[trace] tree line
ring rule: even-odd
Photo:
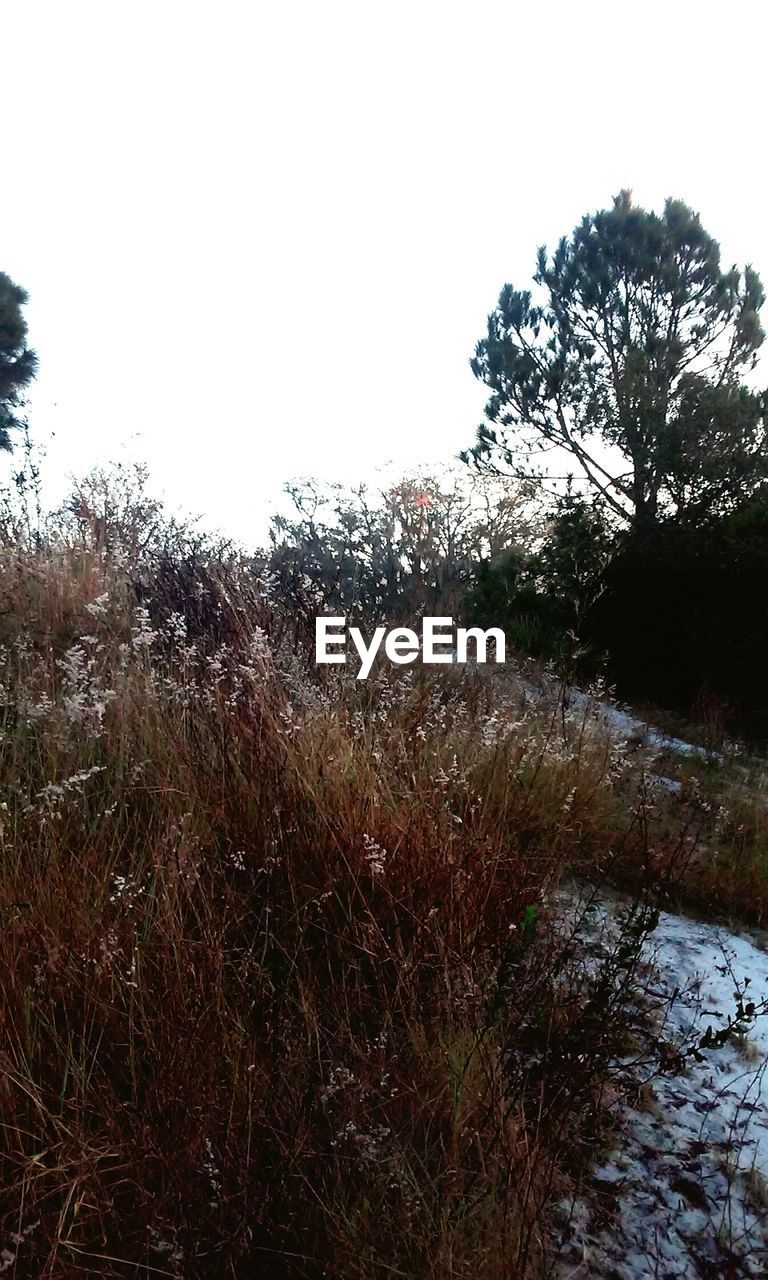
[[[272,521],[270,545],[258,561],[265,580],[299,618],[339,609],[353,620],[404,620],[425,612],[503,627],[517,647],[587,675],[605,673],[622,695],[685,711],[717,704],[734,727],[768,740],[768,677],[764,656],[768,622],[768,399],[758,380],[758,356],[765,337],[760,318],[765,292],[753,267],[723,266],[719,245],[688,205],[670,198],[660,214],[640,208],[624,190],[608,208],[586,216],[550,253],[540,247],[529,287],[504,285],[470,365],[490,392],[484,417],[459,469],[406,477],[378,491],[305,482],[289,485],[290,510]],[[0,446],[10,448],[37,361],[27,344],[24,290],[0,273]]]

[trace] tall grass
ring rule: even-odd
[[[566,734],[547,713],[521,715],[515,700],[480,676],[379,675],[365,684],[313,674],[246,566],[187,551],[129,552],[91,532],[0,552],[2,847],[0,866],[0,1271],[15,1276],[131,1275],[355,1278],[524,1276],[544,1265],[548,1208],[579,1164],[611,1046],[624,1029],[615,983],[572,998],[562,946],[547,929],[549,892],[567,864],[600,867],[621,854],[647,856],[646,826],[625,798],[627,759],[597,736]]]

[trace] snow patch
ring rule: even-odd
[[[565,1220],[558,1274],[571,1280],[649,1280],[653,1277],[699,1280],[703,1277],[766,1277],[768,1264],[768,1088],[764,1084],[768,1052],[768,1018],[757,1017],[747,1035],[702,1052],[702,1062],[688,1058],[683,1073],[658,1075],[658,1066],[636,1060],[620,1064],[632,1080],[635,1105],[623,1103],[618,1111],[616,1145],[593,1172],[591,1195],[560,1207]],[[758,940],[709,923],[661,912],[656,932],[645,945],[644,968],[654,1036],[682,1048],[697,1043],[709,1024],[716,1031],[735,1015],[736,1001],[748,978],[747,995],[758,1007],[768,994],[768,956]],[[615,932],[619,897],[602,910],[594,927]]]

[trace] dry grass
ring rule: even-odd
[[[768,921],[768,790],[764,759],[737,754],[708,760],[675,758],[668,754],[654,765],[661,774],[675,779],[681,789],[674,797],[657,788],[654,796],[653,837],[658,849],[679,850],[674,856],[673,897],[676,902],[706,916],[764,927]],[[631,881],[631,866],[622,868],[627,881]]]
[[[541,1260],[545,1214],[562,1169],[577,1163],[602,1066],[621,1027],[621,999],[563,1001],[562,955],[543,929],[546,895],[567,863],[596,867],[649,851],[645,819],[621,794],[628,762],[600,740],[565,735],[546,713],[521,718],[481,677],[380,676],[364,685],[313,680],[282,637],[285,622],[261,597],[245,567],[178,553],[133,560],[91,537],[0,553],[3,800],[0,876],[0,1271],[15,1276],[128,1275],[363,1278],[522,1277]]]

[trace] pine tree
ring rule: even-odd
[[[21,309],[29,301],[26,291],[16,284],[5,274],[0,271],[0,448],[8,450],[12,447],[11,431],[19,425],[18,411],[24,404],[23,392],[35,376],[37,365],[36,354],[26,346],[27,324]]]
[[[538,295],[505,286],[472,361],[473,371],[492,391],[475,446],[463,456],[484,466],[542,480],[553,472],[553,459],[564,460],[607,509],[634,530],[653,528],[664,516],[691,523],[735,509],[768,475],[765,397],[745,385],[744,378],[753,368],[764,337],[758,314],[765,295],[754,270],[721,269],[719,244],[705,231],[697,214],[680,201],[668,200],[661,216],[637,207],[626,190],[616,197],[612,208],[585,217],[569,239],[563,237],[551,258],[540,248],[534,282]]]

